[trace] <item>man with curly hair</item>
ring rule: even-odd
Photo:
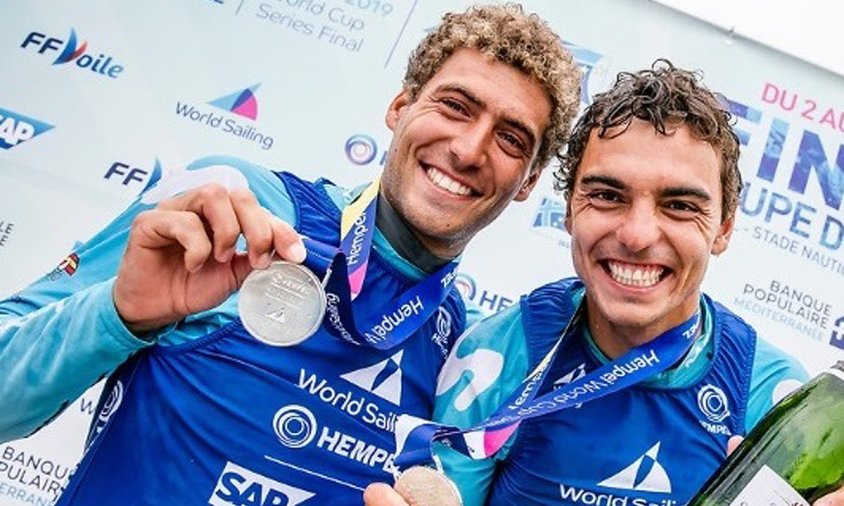
[[[288,173],[274,173],[235,159],[214,156],[191,166],[224,172],[231,184],[220,181],[192,189],[182,180],[164,180],[75,253],[79,267],[73,276],[47,276],[0,304],[0,369],[5,371],[0,394],[0,440],[32,434],[103,376],[109,377],[81,462],[58,504],[356,504],[366,484],[391,478],[395,418],[402,413],[431,416],[437,377],[454,340],[465,328],[465,308],[451,281],[458,257],[475,234],[497,217],[510,202],[527,198],[548,160],[557,155],[578,105],[579,72],[555,33],[540,19],[509,3],[448,15],[411,55],[402,89],[387,107],[385,122],[394,133],[381,182],[348,191],[323,180],[310,184]],[[267,346],[276,336],[249,333],[239,315],[240,288],[248,274],[268,268],[274,257],[328,271],[320,256],[342,242],[349,239],[348,259],[367,257],[365,276],[329,275],[326,320],[317,320],[316,334],[294,347]],[[274,274],[259,292],[268,300],[306,289]],[[290,325],[283,310],[268,310],[259,323]],[[332,297],[352,290],[354,301]]]
[[[725,459],[729,449],[786,393],[807,379],[800,365],[757,337],[752,327],[700,291],[710,256],[725,252],[733,229],[741,186],[738,139],[730,127],[731,116],[715,95],[703,86],[700,76],[661,60],[645,71],[620,74],[611,90],[597,95],[575,126],[555,181],[567,200],[567,227],[577,277],[550,283],[525,296],[517,304],[473,326],[458,341],[441,374],[434,417],[449,426],[474,427],[504,407],[506,414],[548,412],[521,422],[493,458],[483,459],[496,437],[465,437],[466,448],[476,461],[444,445],[438,449],[445,470],[459,487],[466,505],[680,505],[686,503]],[[367,489],[368,506],[403,505],[402,497],[382,484]],[[648,371],[621,390],[599,395],[640,371]],[[831,495],[824,504],[844,504],[840,490],[834,503]],[[496,424],[499,434],[510,430]]]

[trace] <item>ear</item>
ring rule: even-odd
[[[533,170],[528,176],[519,189],[513,200],[519,202],[526,200],[529,196],[538,181],[541,174],[541,170]]]
[[[385,117],[385,123],[391,131],[394,131],[400,119],[410,102],[408,92],[406,89],[402,89],[393,99],[389,105]]]
[[[564,200],[566,200],[566,214],[564,222],[565,229],[569,235],[571,235],[572,221],[572,212],[570,200],[570,196]]]
[[[724,252],[727,248],[734,228],[735,213],[720,225],[719,230],[712,247],[711,253],[717,256]]]

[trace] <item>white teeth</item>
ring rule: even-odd
[[[449,177],[442,172],[434,168],[430,168],[426,171],[429,178],[436,186],[454,194],[465,196],[470,194],[472,190],[468,187]]]
[[[616,281],[624,285],[636,287],[649,287],[655,285],[659,280],[665,268],[657,266],[651,266],[647,267],[639,266],[631,266],[628,264],[622,264],[614,262],[608,262],[611,277]]]

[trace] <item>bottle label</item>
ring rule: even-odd
[[[729,506],[809,506],[808,502],[803,499],[783,478],[767,466],[762,466],[741,492]]]

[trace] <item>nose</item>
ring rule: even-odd
[[[462,170],[468,170],[480,168],[486,163],[487,153],[487,148],[492,131],[490,127],[481,122],[472,122],[467,124],[455,134],[450,143],[450,148],[455,164],[455,168]]]
[[[654,244],[660,237],[660,228],[656,208],[652,204],[640,201],[632,204],[628,210],[623,216],[621,222],[616,230],[616,235],[620,243],[627,248],[630,252],[635,253],[643,251]]]

